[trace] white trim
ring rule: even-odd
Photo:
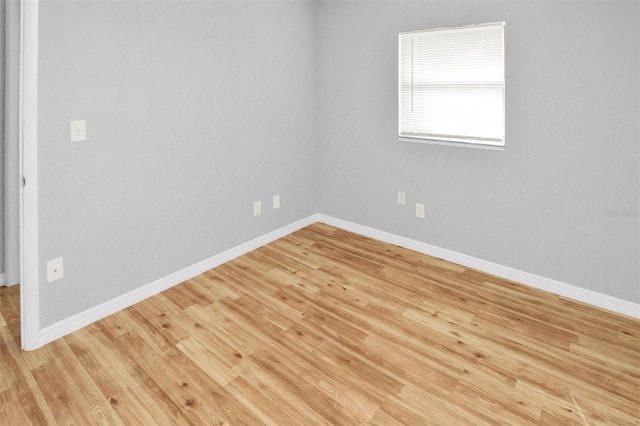
[[[415,143],[455,147],[477,149],[484,150],[501,151],[505,151],[505,145],[496,145],[478,142],[469,143],[462,142],[458,142],[451,140],[440,140],[434,139],[413,137],[403,136],[399,136],[398,139],[399,142]]]
[[[312,215],[306,218],[302,219],[245,243],[244,243],[173,273],[99,305],[43,329],[39,332],[39,344],[43,345],[141,301],[227,262],[278,239],[314,223],[318,221],[317,215]]]
[[[5,274],[3,273],[1,274],[0,275],[0,286],[2,286],[6,285],[5,276]]]
[[[405,31],[399,33],[402,34],[416,34],[429,32],[433,32],[453,30],[457,30],[477,28],[489,26],[500,26],[505,27],[505,21],[498,21],[496,22],[485,23],[481,23],[459,26],[441,27],[425,29]]]
[[[399,246],[449,261],[487,273],[520,283],[564,297],[589,304],[621,314],[640,319],[640,304],[621,299],[558,281],[478,258],[397,235],[329,216],[319,214],[317,218],[320,222]]]
[[[20,259],[21,281],[20,291],[21,307],[21,345],[24,350],[34,349],[42,345],[39,339],[40,328],[39,281],[38,214],[38,40],[39,0],[21,0],[21,31],[20,98],[20,170],[27,183],[24,187],[20,182]]]

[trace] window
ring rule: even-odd
[[[473,146],[479,145],[501,149],[504,145],[505,112],[504,101],[505,86],[504,81],[504,22],[460,27],[407,32],[400,33],[399,42],[399,138],[403,140]]]

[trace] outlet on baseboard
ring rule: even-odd
[[[425,218],[425,205],[421,203],[416,203],[416,217],[423,219]]]

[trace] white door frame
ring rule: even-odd
[[[23,350],[37,349],[40,345],[40,312],[39,289],[38,206],[38,58],[38,36],[39,0],[20,0],[21,29],[20,56],[20,137],[20,166],[23,183],[20,187],[20,256],[21,282],[20,289],[21,311],[21,345]]]

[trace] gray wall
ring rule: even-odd
[[[4,145],[3,150],[4,162],[0,162],[4,168],[2,175],[4,187],[3,197],[4,209],[0,211],[0,215],[4,215],[4,220],[0,222],[0,226],[4,226],[3,238],[4,242],[0,249],[4,254],[3,259],[5,284],[10,285],[17,285],[20,280],[20,196],[19,192],[21,183],[19,135],[20,131],[19,115],[20,45],[20,2],[16,1],[3,2],[5,15],[4,38],[4,54],[5,58],[4,77],[5,81],[4,90]]]
[[[311,2],[40,2],[39,59],[39,188],[41,275],[41,327],[45,327],[192,264],[316,212],[314,185],[314,10]],[[46,285],[45,261],[64,255],[64,279]],[[87,119],[87,142],[69,143],[69,120]],[[263,200],[263,215],[254,218],[252,207],[254,200]],[[282,208],[271,210],[271,195],[281,194]]]
[[[370,2],[323,2],[319,4],[318,82],[320,162],[319,167],[320,208],[323,213],[634,302],[640,302],[639,255],[639,92],[639,6],[638,2]],[[498,152],[397,142],[397,35],[400,31],[506,20],[506,152]],[[415,202],[426,203],[426,220],[415,218]],[[395,198],[399,189],[407,193],[407,207],[397,206]],[[608,217],[609,211],[631,211],[631,216]]]

